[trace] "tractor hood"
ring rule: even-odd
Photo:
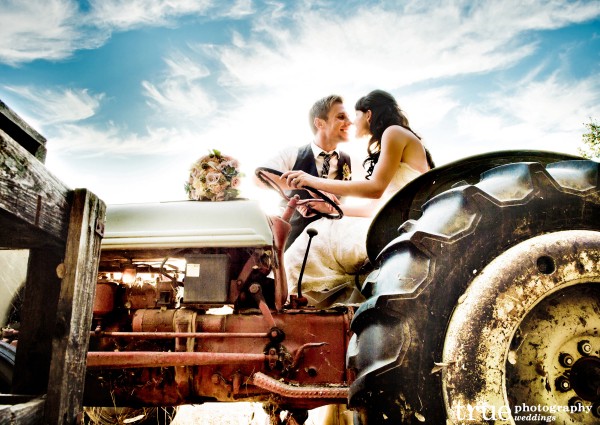
[[[102,241],[102,249],[188,248],[195,247],[263,247],[272,245],[272,234],[267,217],[260,207],[257,201],[247,200],[236,200],[219,202],[182,201],[140,204],[108,205],[104,237]]]

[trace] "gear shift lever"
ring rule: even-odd
[[[312,238],[318,234],[317,230],[313,228],[308,228],[306,232],[308,233],[309,239],[306,250],[302,265],[299,276],[298,280],[297,289],[298,299],[302,299],[301,285],[304,272],[307,260],[308,253],[310,249]]]

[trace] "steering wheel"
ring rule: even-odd
[[[324,217],[330,219],[340,219],[343,217],[343,213],[338,204],[337,204],[322,192],[314,188],[306,186],[296,190],[305,190],[311,194],[314,198],[305,199],[300,201],[298,204],[310,202],[324,202],[330,205],[335,211],[335,213],[324,213],[314,210],[315,215],[319,217]],[[265,167],[258,167],[255,171],[256,176],[266,185],[272,189],[277,191],[285,201],[289,201],[290,199],[285,192],[276,181],[283,173],[277,170]]]

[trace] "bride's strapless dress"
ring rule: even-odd
[[[309,299],[309,304],[324,308],[336,304],[358,304],[364,300],[356,285],[356,275],[364,264],[367,258],[366,245],[366,238],[369,227],[372,221],[372,217],[350,217],[346,216],[339,220],[331,220],[322,218],[310,224],[307,228],[315,228],[319,234],[313,238],[302,280],[302,295]],[[284,258],[288,284],[288,290],[290,294],[297,294],[297,283],[309,238],[305,230],[285,252]],[[398,170],[382,196],[381,206],[402,187],[421,174],[405,163],[400,163]],[[378,212],[374,210],[373,216]]]

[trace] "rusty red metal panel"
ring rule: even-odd
[[[332,402],[343,402],[350,379],[345,366],[345,351],[350,335],[349,327],[351,312],[321,312],[302,309],[272,314],[272,321],[259,313],[219,315],[187,313],[187,319],[193,317],[195,322],[183,332],[177,326],[179,313],[174,310],[137,310],[134,320],[134,332],[92,332],[92,339],[121,341],[120,347],[146,347],[153,344],[165,351],[150,352],[146,351],[91,352],[88,359],[90,371],[89,383],[99,385],[112,397],[117,405],[156,405],[183,404],[206,398],[222,401],[249,400],[262,401],[278,393],[283,403],[292,406],[313,407]],[[273,339],[271,327],[273,322],[281,335]],[[94,399],[97,388],[86,392],[87,400]],[[297,397],[307,390],[312,397]],[[252,383],[255,376],[259,385]],[[185,346],[188,351],[178,351]],[[100,404],[97,398],[92,404]],[[281,382],[273,387],[272,382]]]
[[[112,312],[115,306],[115,298],[117,290],[117,283],[109,281],[99,281],[96,286],[96,290],[93,308],[93,314],[94,318],[101,317]]]
[[[264,361],[266,356],[261,353],[254,354],[242,353],[219,353],[197,352],[144,352],[135,351],[131,352],[89,352],[87,359],[87,368],[143,368],[177,366],[200,366]]]
[[[250,333],[236,333],[214,332],[133,332],[94,332],[90,335],[105,338],[109,337],[114,338],[123,338],[146,339],[162,339],[185,338],[268,338],[269,334],[260,332]]]

